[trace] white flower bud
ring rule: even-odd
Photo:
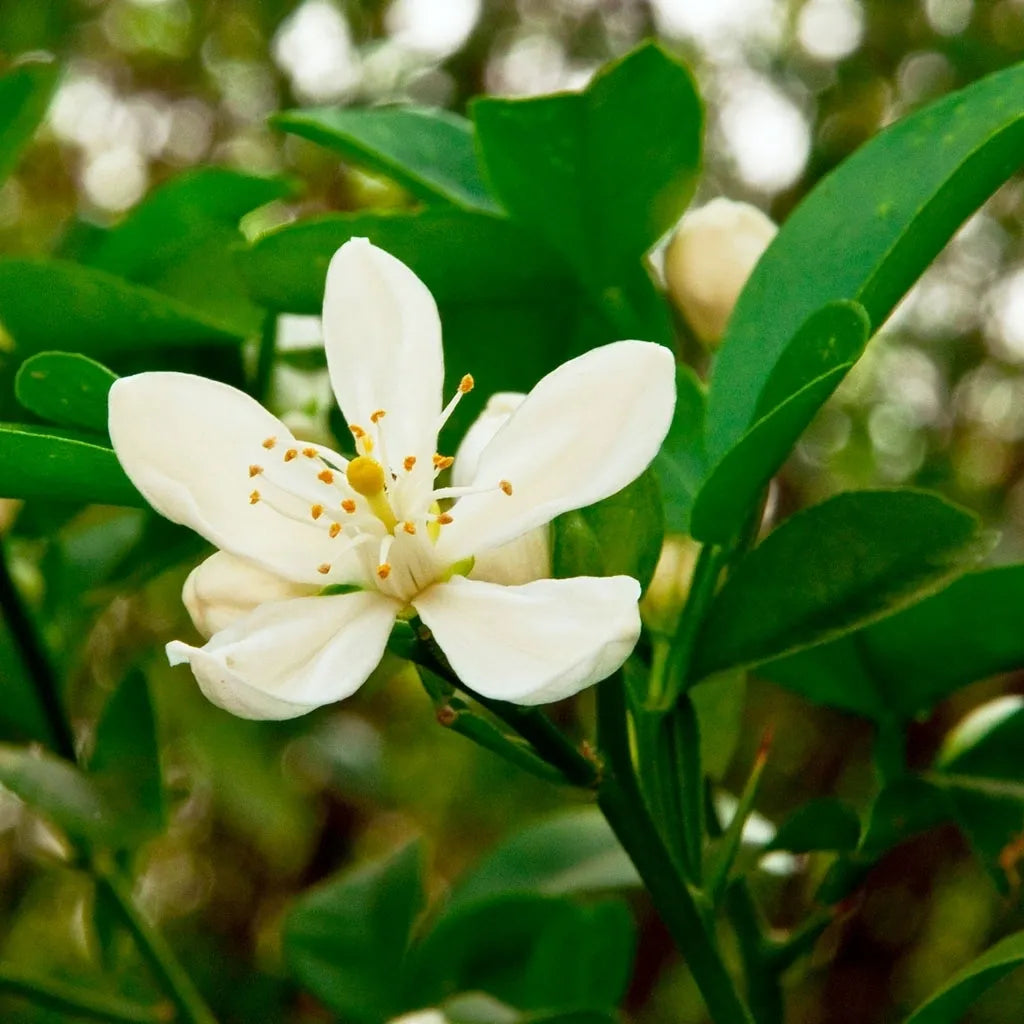
[[[738,297],[755,265],[776,234],[778,228],[764,213],[752,205],[717,197],[704,206],[685,215],[666,247],[664,269],[668,292],[673,302],[702,342],[713,347],[722,337]]]
[[[448,1019],[441,1011],[434,1009],[416,1011],[393,1019],[389,1024],[448,1024]]]

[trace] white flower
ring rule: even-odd
[[[565,511],[594,503],[621,489],[647,467],[667,431],[674,405],[673,359],[667,348],[639,341],[616,342],[569,361],[542,379],[479,451],[466,456],[477,464],[468,483],[437,488],[434,480],[453,460],[436,453],[437,433],[473,380],[464,376],[453,400],[442,409],[443,362],[439,316],[427,288],[404,264],[362,239],[347,242],[334,256],[328,272],[324,309],[325,344],[332,385],[355,439],[356,457],[350,460],[321,446],[297,441],[282,423],[247,395],[222,383],[182,373],[152,372],[119,379],[111,389],[109,427],[115,450],[128,476],[157,511],[199,532],[220,549],[189,576],[183,596],[199,630],[211,637],[203,648],[172,641],[167,652],[173,664],[188,661],[206,697],[235,714],[253,718],[290,718],[352,694],[377,666],[396,618],[412,609],[430,629],[460,680],[485,696],[528,705],[562,699],[605,677],[625,660],[639,635],[638,583],[630,577],[535,579],[514,586],[469,577],[475,559],[522,538]]]
[[[738,297],[757,262],[777,232],[777,227],[761,210],[747,203],[716,198],[704,206],[685,215],[664,252],[665,276],[669,294],[700,340],[708,345],[714,345],[722,338]]]

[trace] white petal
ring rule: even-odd
[[[409,456],[417,458],[417,474],[428,482],[432,479],[431,459],[435,451],[442,396],[444,366],[441,342],[441,327],[436,305],[428,289],[406,265],[365,239],[351,239],[336,252],[328,268],[323,314],[323,325],[328,365],[335,394],[347,421],[372,432],[371,416],[378,410],[386,411],[378,426],[384,437],[387,458],[393,469]]]
[[[425,590],[412,602],[423,621],[430,628],[456,674],[467,686],[485,696],[524,705],[547,703],[565,698],[608,676],[624,662],[636,644],[641,629],[638,610],[639,584],[629,576],[540,580],[520,586],[508,587],[458,577]]]
[[[482,453],[498,431],[527,397],[525,393],[517,392],[499,392],[490,396],[483,410],[466,432],[456,452],[454,464],[452,468],[452,484],[456,486],[465,486],[470,484],[476,473]]]
[[[109,430],[115,453],[129,478],[153,507],[168,519],[189,526],[217,546],[290,580],[314,584],[328,582],[316,569],[332,560],[332,542],[323,528],[285,518],[261,501],[251,505],[249,495],[255,488],[248,467],[279,456],[295,440],[284,425],[249,396],[223,383],[188,374],[169,372],[149,372],[118,379],[111,389],[109,399]],[[262,448],[263,439],[278,438],[273,453]]]
[[[171,664],[189,663],[204,695],[218,706],[238,716],[255,719],[285,719],[302,715],[320,706],[343,699],[357,690],[379,663],[400,605],[376,592],[368,591],[333,596],[300,598],[263,604],[215,635],[202,649],[175,640],[166,647]]]
[[[223,551],[219,551],[207,558],[190,573],[183,587],[182,599],[198,632],[208,638],[224,629],[261,604],[314,594],[319,588],[314,585],[293,583],[254,564]]]
[[[450,511],[454,521],[444,528],[438,546],[440,556],[451,563],[508,541],[566,511],[588,505],[612,495],[637,477],[650,464],[667,432],[675,403],[674,360],[668,349],[656,344],[637,341],[621,341],[595,349],[566,363],[542,379],[482,452],[473,485],[495,488],[489,492],[460,498]],[[496,488],[503,479],[512,483],[511,496]]]

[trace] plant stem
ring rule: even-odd
[[[136,905],[129,886],[115,869],[94,861],[93,870],[97,882],[111,899],[134,937],[139,948],[160,980],[183,1019],[191,1024],[216,1024],[216,1020],[203,998],[163,937],[145,918]]]
[[[765,942],[760,915],[746,882],[730,885],[725,896],[725,907],[737,939],[746,979],[751,1010],[758,1024],[784,1024],[784,1004],[779,980],[780,966],[771,956],[771,950]]]
[[[40,1005],[89,1019],[116,1024],[166,1024],[173,1019],[173,1008],[168,1004],[150,1008],[117,996],[103,995],[58,982],[9,965],[0,964],[0,991],[22,996]]]
[[[277,314],[272,311],[267,313],[262,325],[252,390],[253,395],[259,402],[264,403],[269,392],[276,353],[277,331]]]
[[[720,955],[715,938],[708,930],[695,894],[680,876],[647,811],[637,782],[630,749],[627,716],[621,671],[598,684],[598,737],[600,750],[606,759],[606,769],[598,789],[598,802],[614,832],[633,861],[659,912],[684,956],[715,1024],[753,1024],[753,1019],[738,992]]]
[[[33,684],[50,734],[51,748],[61,756],[73,763],[76,759],[74,739],[63,708],[58,681],[35,623],[24,602],[10,573],[6,554],[0,542],[0,607],[9,626],[10,634]]]

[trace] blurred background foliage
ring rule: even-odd
[[[54,54],[65,71],[44,126],[0,192],[0,253],[79,255],[155,186],[190,168],[208,164],[292,176],[302,188],[245,219],[247,235],[322,211],[411,205],[397,186],[340,162],[332,152],[267,125],[268,114],[291,106],[411,101],[463,111],[474,94],[525,95],[583,86],[596,68],[650,35],[689,61],[709,111],[704,170],[697,203],[721,194],[751,200],[780,221],[816,180],[878,130],[924,102],[1017,60],[1024,54],[1024,4],[1017,0],[542,0],[287,0],[8,0],[0,5],[0,70],[33,51]],[[86,744],[102,707],[132,664],[144,665],[156,706],[170,826],[139,855],[140,900],[165,928],[225,1021],[317,1021],[331,1018],[287,979],[280,950],[281,918],[295,894],[345,865],[388,852],[415,834],[428,837],[431,892],[439,895],[504,836],[565,805],[566,796],[438,727],[419,685],[388,662],[355,699],[291,723],[256,725],[209,707],[186,675],[163,664],[162,643],[189,629],[178,595],[200,545],[145,512],[4,502],[2,515],[13,566],[68,680],[66,698]],[[807,434],[772,494],[775,517],[835,492],[872,484],[920,484],[973,508],[1001,533],[998,562],[1024,559],[1024,255],[1021,181],[1012,181],[971,219],[902,305]],[[792,1021],[881,1022],[916,1004],[984,945],[992,931],[1024,926],[1017,887],[1000,894],[951,828],[904,843],[886,857],[788,983]],[[872,787],[869,725],[753,679],[739,728],[721,727],[725,790],[740,789],[768,725],[775,734],[758,808],[772,822],[809,798],[832,793],[862,806]],[[0,799],[0,954],[86,983],[97,976],[99,959],[88,886],[61,863],[66,851],[44,823],[7,795]],[[640,949],[624,1013],[638,1023],[705,1019],[694,988],[648,905],[636,895]],[[273,400],[298,423],[316,422],[325,410],[324,381],[300,355],[317,338],[315,324],[291,317],[282,326],[282,347],[299,351],[275,372]],[[784,928],[802,917],[825,867],[815,857],[775,858],[755,878],[773,921]],[[942,704],[911,732],[911,761],[928,762],[948,729],[980,700],[1023,690],[1021,680],[1004,678],[974,686]],[[976,1023],[1018,1020],[1024,984],[1011,978],[994,987],[969,1016]],[[11,999],[0,1010],[4,1020],[41,1022],[68,1018]],[[119,959],[140,996],[155,996],[126,948],[115,943],[103,953]],[[0,637],[0,673],[8,685],[22,671],[8,638]],[[570,731],[588,718],[586,699],[557,711]],[[6,376],[0,418],[15,408]],[[701,368],[709,358],[693,343],[688,356]]]

